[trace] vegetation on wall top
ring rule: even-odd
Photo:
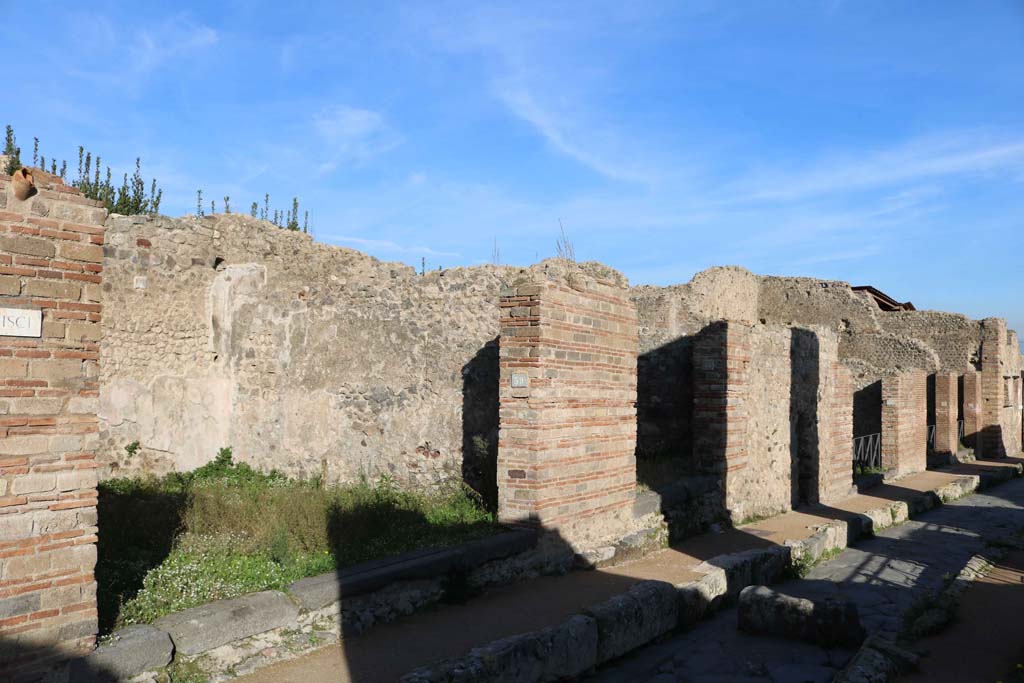
[[[156,179],[152,179],[147,193],[146,184],[141,175],[141,158],[136,158],[134,173],[130,176],[125,172],[120,186],[114,185],[112,171],[109,165],[103,174],[101,159],[79,145],[78,154],[78,176],[69,183],[87,198],[101,201],[110,212],[125,215],[147,214],[154,215],[158,213],[163,193],[158,187]],[[7,125],[4,150],[3,154],[7,157],[3,172],[10,175],[25,165],[12,126]],[[51,158],[47,169],[47,158],[39,153],[39,138],[33,138],[32,167],[58,177],[67,184],[67,161],[62,161],[58,169],[56,158]]]

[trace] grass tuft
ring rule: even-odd
[[[424,547],[451,545],[495,533],[493,516],[463,486],[430,493],[405,490],[387,476],[372,482],[364,478],[353,484],[325,486],[319,481],[292,480],[277,472],[262,473],[243,463],[234,463],[230,449],[223,449],[213,461],[190,473],[174,473],[158,478],[108,480],[100,483],[100,522],[98,572],[101,632],[129,624],[150,622],[164,615],[211,601],[269,589],[282,589],[293,580]]]

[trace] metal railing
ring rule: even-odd
[[[927,449],[934,451],[935,437],[936,425],[932,424],[927,426]]]
[[[854,462],[854,468],[862,471],[870,469],[881,469],[881,433],[877,433],[853,438]]]

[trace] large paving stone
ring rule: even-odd
[[[213,602],[164,617],[156,621],[154,626],[169,633],[177,651],[188,656],[194,656],[228,643],[271,630],[295,624],[300,609],[285,595],[276,591],[266,591],[236,598]]]
[[[168,633],[148,625],[133,625],[113,633],[109,641],[98,648],[84,658],[72,661],[70,671],[70,681],[85,683],[95,681],[120,681],[129,679],[143,672],[154,670],[168,665],[172,659],[174,648],[171,638]]]

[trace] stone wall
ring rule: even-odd
[[[94,570],[96,558],[97,502],[95,450],[96,444],[102,255],[104,208],[61,186],[43,190],[23,202],[13,197],[8,176],[0,176],[0,306],[41,311],[41,336],[0,336],[0,511],[0,680],[26,680],[92,648],[97,630]]]
[[[523,278],[503,293],[500,346],[501,365],[499,450],[498,454],[499,518],[511,524],[540,524],[579,548],[617,539],[632,530],[635,493],[637,319],[635,309],[621,283],[593,278],[580,270],[556,279]]]
[[[1017,454],[1021,449],[1021,357],[1016,333],[1007,329],[1005,320],[990,318],[982,321],[981,399],[981,428],[980,455],[984,457],[1000,457]]]
[[[210,460],[220,446],[233,446],[237,458],[266,469],[275,468],[296,476],[322,475],[331,480],[387,474],[406,484],[426,485],[467,476],[492,494],[497,432],[498,326],[497,297],[503,283],[520,270],[500,267],[461,268],[419,275],[409,266],[385,263],[352,250],[318,244],[308,238],[238,214],[178,219],[114,216],[109,220],[104,296],[109,305],[103,328],[101,460],[113,472],[187,470]],[[139,448],[134,457],[124,449],[137,441]]]

